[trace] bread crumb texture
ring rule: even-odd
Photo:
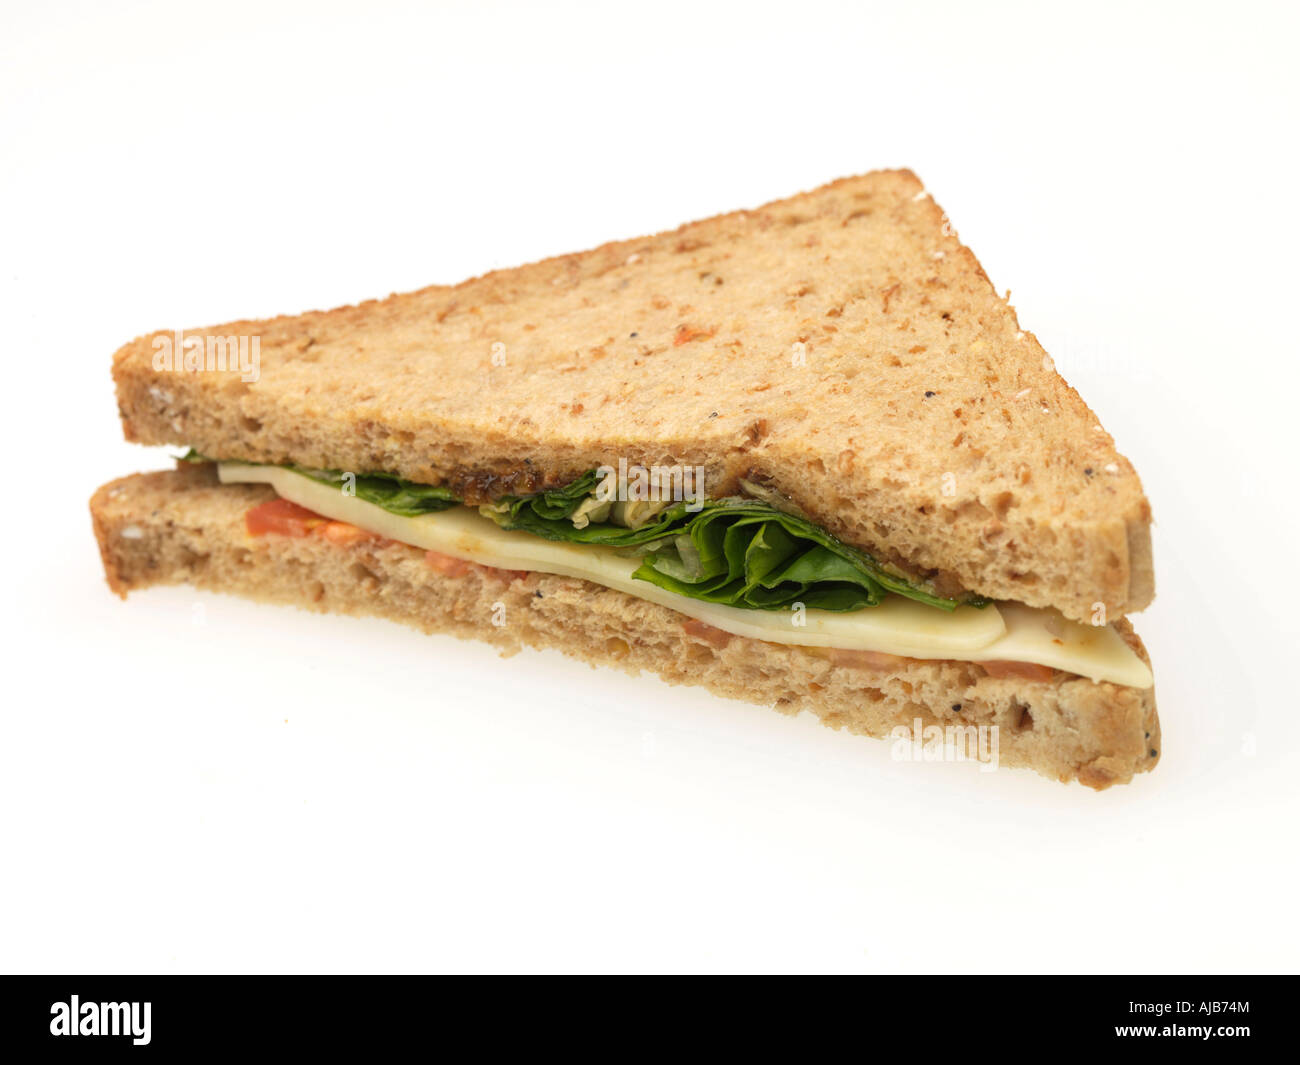
[[[886,171],[842,180],[781,202],[464,281],[333,310],[187,331],[186,337],[259,337],[259,375],[155,369],[155,353],[172,333],[143,335],[116,352],[114,372],[125,435],[141,443],[192,446],[211,457],[392,473],[420,482],[450,485],[470,499],[536,490],[624,457],[631,463],[704,466],[710,495],[733,493],[743,478],[773,487],[840,537],[948,594],[962,590],[1059,609],[1072,618],[1117,617],[1147,605],[1154,593],[1150,554],[1150,509],[1136,473],[1077,393],[1064,381],[910,171]]]
[[[437,633],[489,641],[508,655],[524,647],[552,647],[593,664],[655,673],[670,683],[698,684],[719,695],[777,707],[788,714],[807,709],[830,726],[882,738],[897,726],[998,725],[1000,765],[1029,767],[1050,778],[1102,789],[1155,766],[1161,744],[1154,693],[1059,674],[1050,682],[996,679],[970,663],[903,660],[883,669],[847,664],[822,650],[784,646],[720,633],[661,606],[579,580],[472,566],[452,577],[428,565],[421,550],[387,541],[367,540],[344,544],[320,537],[248,536],[243,520],[248,509],[275,496],[267,486],[218,485],[209,466],[133,476],[103,486],[91,501],[92,516],[110,587],[120,595],[147,585],[178,583],[321,611],[383,617]],[[1144,662],[1148,655],[1125,620],[1119,629]]]

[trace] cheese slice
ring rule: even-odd
[[[898,596],[889,596],[880,606],[844,613],[818,610],[766,611],[702,602],[632,577],[641,560],[630,552],[603,546],[550,541],[521,530],[505,530],[470,507],[457,506],[444,511],[412,517],[396,515],[332,486],[280,467],[221,462],[217,468],[222,483],[266,483],[282,497],[322,515],[402,543],[491,567],[542,572],[584,579],[669,608],[734,635],[792,645],[871,651],[914,658],[977,661],[1008,660],[1037,663],[1099,680],[1137,687],[1151,687],[1151,673],[1112,627],[1089,627],[1065,619],[1057,612],[1009,603],[979,609],[963,605],[951,613]]]
[[[1012,602],[1000,602],[998,606],[1007,630],[992,644],[963,658],[975,662],[996,660],[1033,663],[1137,688],[1150,688],[1153,683],[1151,671],[1128,646],[1113,626],[1092,626],[1068,619],[1054,609],[1035,608]]]

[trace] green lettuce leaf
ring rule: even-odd
[[[354,485],[356,498],[371,503],[400,516],[410,517],[442,511],[457,506],[459,502],[447,487],[425,485],[381,474],[357,474]],[[318,482],[338,487],[344,491],[348,474],[334,470],[317,470],[294,466],[289,466],[293,471]]]
[[[594,470],[563,489],[505,500],[481,510],[504,528],[523,530],[551,540],[644,550],[646,554],[634,577],[694,599],[756,609],[788,609],[798,602],[806,607],[844,612],[877,605],[891,592],[944,610],[954,610],[962,601],[941,597],[887,571],[868,554],[845,544],[814,523],[761,502],[740,498],[707,501],[694,513],[685,501],[673,503],[635,529],[603,521],[578,528],[569,519],[600,481]],[[972,605],[983,605],[984,600],[970,599]]]
[[[382,474],[356,474],[354,487],[356,497],[400,516],[410,517],[441,511],[457,505],[459,501],[448,488],[421,484]],[[344,471],[315,469],[294,465],[284,465],[285,468],[315,481],[337,487],[342,491],[347,485],[348,474]],[[191,448],[179,461],[194,463],[211,461]]]

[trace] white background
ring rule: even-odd
[[[517,970],[1242,971],[1297,968],[1298,797],[1296,371],[1296,5],[786,4],[506,5],[40,4],[5,3],[0,21],[0,270],[4,383],[4,675],[0,754],[0,967],[43,971]],[[1159,599],[1137,622],[1154,658],[1165,748],[1156,773],[1100,795],[1019,772],[891,762],[887,745],[705,694],[530,652],[504,662],[483,645],[169,588],[117,601],[104,586],[85,503],[97,484],[169,460],[122,442],[109,372],[112,351],[141,332],[338,305],[673,226],[885,165],[915,168],[988,270],[1138,467],[1154,508]]]

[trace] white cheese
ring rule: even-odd
[[[669,608],[734,635],[786,644],[879,652],[915,658],[978,661],[1005,660],[1036,663],[1099,680],[1149,688],[1152,675],[1112,627],[1093,627],[1067,621],[1058,612],[1008,604],[948,612],[891,595],[879,606],[846,613],[815,610],[764,611],[700,602],[632,577],[641,560],[626,552],[603,546],[550,541],[519,530],[505,530],[465,505],[414,517],[401,517],[331,486],[280,467],[222,463],[218,467],[222,483],[267,483],[282,497],[333,520],[345,522],[393,540],[486,566],[548,573],[584,579]]]

